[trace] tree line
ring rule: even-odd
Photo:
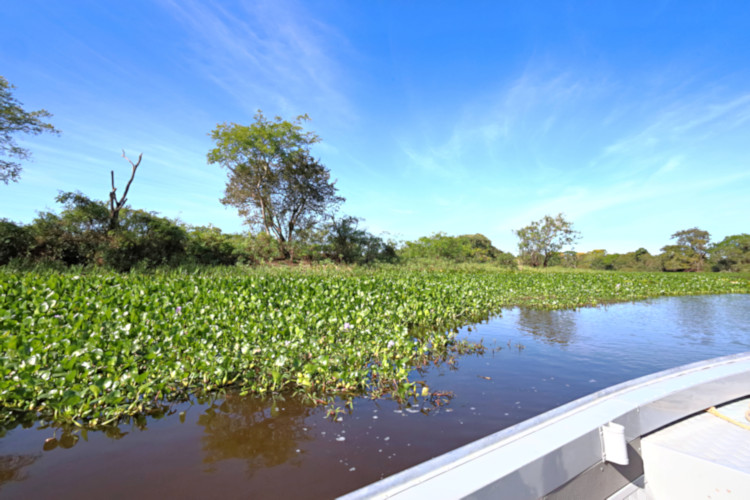
[[[688,272],[713,271],[750,271],[750,235],[745,233],[726,237],[720,242],[712,243],[709,232],[696,227],[675,232],[670,238],[675,241],[661,248],[661,253],[653,256],[644,247],[624,254],[610,253],[603,249],[599,249],[588,252],[576,252],[572,247],[580,237],[580,233],[573,229],[572,225],[561,213],[555,217],[547,216],[513,232],[519,237],[519,258],[523,264],[533,267],[559,266],[573,268],[601,270]]]
[[[222,203],[236,208],[250,230],[245,234],[226,234],[216,227],[196,227],[127,205],[127,196],[143,158],[142,153],[134,163],[123,153],[133,170],[120,197],[111,172],[111,190],[107,202],[95,200],[80,192],[61,192],[55,199],[62,207],[60,213],[42,211],[31,224],[23,225],[0,218],[0,265],[94,265],[125,271],[138,267],[193,264],[204,265],[232,265],[240,263],[323,261],[354,264],[437,261],[455,263],[480,263],[515,268],[519,263],[531,267],[559,266],[596,269],[686,271],[746,271],[750,264],[750,235],[735,235],[713,245],[708,232],[695,228],[674,233],[675,243],[662,248],[662,254],[653,257],[643,248],[627,254],[608,254],[604,249],[578,254],[572,248],[581,235],[562,214],[543,218],[513,232],[519,239],[517,257],[496,248],[483,234],[450,236],[440,232],[401,244],[372,234],[360,226],[361,218],[337,213],[343,201],[328,170],[310,151],[320,138],[302,126],[310,118],[303,114],[291,122],[278,117],[270,120],[259,110],[250,126],[222,123],[209,133],[216,146],[207,153],[207,162],[227,170],[228,178]],[[15,144],[14,134],[60,133],[51,125],[41,120],[52,116],[45,110],[27,112],[11,93],[13,86],[0,76],[0,153],[10,159],[0,161],[0,179],[7,184],[19,180],[21,164],[9,158],[26,159],[31,153]]]

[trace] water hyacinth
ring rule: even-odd
[[[0,404],[4,412],[33,411],[51,419],[101,424],[123,416],[158,410],[167,402],[222,387],[233,387],[245,394],[264,394],[291,390],[319,402],[335,394],[408,395],[417,389],[408,379],[412,369],[457,347],[452,329],[499,312],[501,307],[520,305],[541,308],[577,307],[658,296],[715,293],[749,293],[748,278],[727,275],[644,273],[427,272],[394,269],[368,271],[232,270],[187,274],[171,272],[152,275],[15,273],[0,269]]]

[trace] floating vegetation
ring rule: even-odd
[[[745,278],[717,274],[571,273],[419,271],[394,268],[374,270],[260,270],[207,271],[193,274],[176,271],[148,274],[87,274],[15,273],[0,269],[0,421],[9,414],[30,413],[49,420],[92,426],[108,425],[125,416],[163,412],[165,403],[231,386],[242,394],[265,395],[284,392],[297,392],[320,405],[334,397],[361,394],[407,399],[419,393],[441,405],[446,397],[408,380],[411,370],[437,362],[451,362],[457,354],[482,352],[483,346],[456,341],[456,326],[472,323],[507,306],[518,305],[548,309],[571,308],[666,295],[750,293],[750,282]]]

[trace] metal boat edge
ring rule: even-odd
[[[750,352],[690,364],[631,380],[602,390],[495,433],[354,491],[340,498],[346,500],[378,498],[504,498],[525,499],[548,498],[608,498],[629,485],[642,485],[643,479],[640,439],[650,433],[711,407],[750,395]]]

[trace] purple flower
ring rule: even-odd
[[[345,322],[343,326],[343,330],[349,330],[353,328],[353,325],[349,324],[351,323]]]
[[[180,315],[182,311],[182,307],[181,306],[177,306],[175,310],[175,314],[178,315]]]
[[[396,343],[392,340],[390,340],[387,345],[388,348],[390,348],[394,346],[395,344]]]

